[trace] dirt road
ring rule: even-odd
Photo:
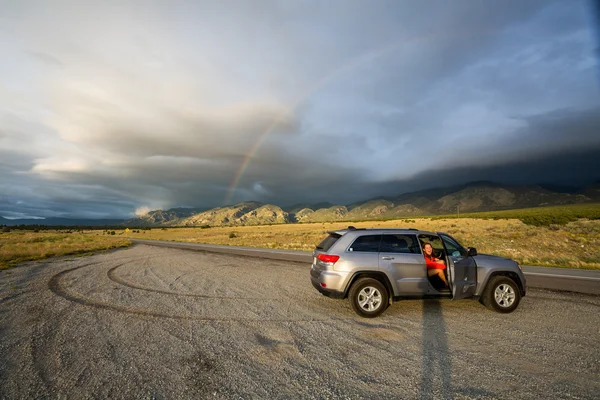
[[[132,248],[90,257],[29,264],[0,273],[0,399],[29,398],[352,398],[597,398],[600,388],[600,297],[531,290],[515,314],[498,315],[471,301],[405,301],[393,304],[379,319],[367,320],[355,316],[346,301],[331,300],[318,294],[309,283],[309,265],[295,263],[138,245]]]

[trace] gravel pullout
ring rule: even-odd
[[[465,398],[558,398],[593,399],[600,392],[600,357],[600,297],[530,290],[515,313],[507,315],[496,314],[473,301],[401,301],[391,306],[381,317],[370,321],[354,315],[347,302],[324,298],[311,287],[307,264],[139,245],[132,248],[83,258],[31,263],[0,273],[0,399],[43,398],[150,398],[157,399],[188,398],[262,399],[267,398],[390,398]]]

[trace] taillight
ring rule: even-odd
[[[334,263],[338,261],[340,257],[341,256],[336,255],[320,254],[317,256],[318,260],[322,261],[326,263]]]

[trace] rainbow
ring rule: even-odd
[[[450,35],[445,32],[438,32],[435,34],[431,33],[426,35],[419,36],[406,40],[393,42],[372,51],[364,53],[328,73],[305,91],[293,102],[288,111],[277,118],[269,125],[265,131],[260,134],[245,156],[240,166],[230,184],[224,201],[224,205],[228,205],[240,181],[257,151],[267,137],[277,126],[283,122],[285,117],[292,115],[296,108],[309,98],[317,90],[337,76],[344,72],[354,69],[367,62],[374,60],[391,51],[396,50],[402,46],[412,45],[421,42],[431,41],[436,38],[441,37],[447,38],[451,36],[465,36],[467,32],[460,34],[455,33]]]

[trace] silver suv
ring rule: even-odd
[[[494,256],[477,254],[476,248],[465,248],[448,234],[440,232],[435,233],[411,229],[358,229],[349,226],[346,230],[333,231],[317,246],[313,254],[313,262],[310,273],[313,286],[324,295],[334,298],[348,298],[354,311],[361,316],[369,318],[378,316],[394,301],[406,298],[429,298],[476,299],[491,309],[503,313],[513,312],[526,292],[526,282],[520,266],[513,260]],[[422,249],[426,243],[431,244],[436,257],[445,261],[448,287],[437,277],[429,277]]]

